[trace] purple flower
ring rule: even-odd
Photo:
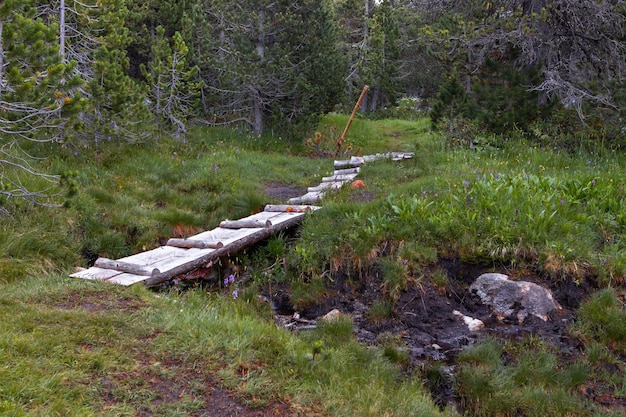
[[[233,284],[231,283],[234,283],[235,279],[235,276],[232,274],[228,277],[229,283]]]
[[[219,166],[215,164],[213,166],[213,170],[216,171],[219,169]]]
[[[596,180],[594,178],[591,182],[592,185],[595,185],[596,184]]]
[[[464,181],[465,188],[466,187],[468,187],[470,185],[469,181]]]
[[[232,295],[233,299],[237,299],[238,297],[238,291],[236,288],[232,293]]]
[[[229,278],[227,277],[225,277],[223,281],[224,285],[224,286],[228,286],[229,282]]]
[[[563,205],[565,205],[565,200],[560,200],[560,204]]]

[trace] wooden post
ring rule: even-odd
[[[357,102],[354,108],[347,124],[342,134],[337,143],[337,148],[334,156],[337,156],[339,153],[342,145],[345,139],[345,137],[349,129],[356,114],[360,107],[365,95],[369,89],[369,85],[365,85]]]

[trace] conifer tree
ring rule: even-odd
[[[87,124],[86,129],[96,142],[105,138],[115,137],[127,141],[138,141],[146,134],[144,129],[149,117],[149,110],[144,106],[145,93],[139,82],[129,76],[130,64],[126,49],[131,41],[129,30],[124,26],[128,11],[124,5],[124,0],[99,0],[97,12],[97,19],[94,20],[93,31],[97,36],[98,47],[93,51],[90,64],[92,68],[93,74],[86,87],[90,105],[83,115]]]
[[[36,9],[29,3],[8,0],[0,4],[0,16],[2,63],[0,74],[0,180],[0,195],[7,197],[28,197],[38,202],[49,192],[48,188],[33,190],[27,189],[21,179],[25,175],[35,175],[41,177],[52,187],[56,184],[57,178],[38,173],[30,164],[31,156],[25,149],[35,142],[61,141],[75,129],[75,117],[84,104],[78,89],[82,83],[82,79],[72,74],[77,62],[64,63],[59,53],[58,26],[48,26],[36,17]]]
[[[210,66],[205,76],[208,94],[206,107],[217,123],[243,122],[250,126],[255,133],[261,134],[268,126],[292,126],[332,107],[340,91],[342,71],[336,69],[343,61],[336,48],[337,34],[330,1],[306,0],[290,1],[250,0],[239,2],[213,0],[204,2],[204,8],[212,29],[210,40],[211,49],[207,57]]]
[[[163,126],[164,121],[175,127],[174,137],[180,138],[186,134],[186,123],[196,106],[196,102],[199,96],[201,84],[197,79],[198,67],[190,67],[187,63],[188,49],[180,33],[176,31],[173,37],[171,47],[169,40],[165,38],[165,29],[160,25],[156,31],[155,43],[152,48],[154,58],[147,67],[142,65],[141,69],[149,88],[148,98],[150,107],[156,118],[157,125]]]

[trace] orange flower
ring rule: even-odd
[[[64,99],[64,104],[68,105],[69,104],[70,104],[72,99],[71,98],[71,97],[66,96]]]

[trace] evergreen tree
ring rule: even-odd
[[[145,134],[145,125],[149,119],[149,111],[144,104],[145,98],[145,93],[139,82],[129,76],[130,65],[126,50],[131,41],[129,30],[124,26],[128,11],[124,5],[124,0],[99,0],[99,6],[93,32],[99,34],[97,38],[98,46],[93,53],[90,64],[92,68],[93,74],[86,87],[90,105],[83,115],[87,126],[87,130],[96,142],[114,137],[128,141],[135,141],[141,139]]]
[[[215,122],[233,123],[240,122],[248,124],[258,135],[270,124],[274,126],[292,126],[329,109],[334,105],[339,91],[342,59],[336,47],[337,38],[332,6],[329,1],[306,0],[292,1],[248,0],[243,2],[209,1],[204,5],[212,30],[210,40],[211,50],[206,58],[211,68],[204,74],[208,89],[206,107]]]
[[[0,16],[2,64],[0,70],[0,197],[28,197],[37,202],[48,193],[49,189],[28,190],[21,179],[22,175],[35,175],[45,179],[52,189],[57,182],[57,178],[39,173],[30,165],[31,156],[26,150],[34,143],[49,141],[62,141],[75,129],[75,117],[84,103],[78,90],[82,83],[81,79],[72,74],[77,62],[64,63],[59,53],[58,26],[48,26],[40,19],[35,18],[36,10],[32,4],[9,0],[0,4]]]
[[[430,114],[433,129],[437,128],[441,120],[448,120],[448,131],[451,135],[454,131],[455,119],[462,117],[468,117],[471,113],[471,108],[468,102],[468,98],[463,86],[459,80],[459,76],[454,72],[442,85],[438,92]]]
[[[187,60],[188,49],[180,33],[175,31],[171,47],[169,41],[165,36],[165,28],[158,26],[156,32],[156,41],[152,48],[154,58],[147,67],[142,65],[141,70],[148,83],[149,90],[148,97],[151,109],[156,118],[157,125],[162,126],[164,121],[176,127],[174,135],[178,138],[186,134],[186,123],[196,105],[201,85],[197,80],[198,67],[188,67]]]
[[[361,68],[362,83],[370,86],[370,92],[361,108],[368,111],[375,111],[380,107],[387,105],[395,105],[398,94],[399,60],[401,55],[400,44],[400,32],[395,8],[391,1],[385,0],[375,6],[372,17],[366,21],[369,28]]]

